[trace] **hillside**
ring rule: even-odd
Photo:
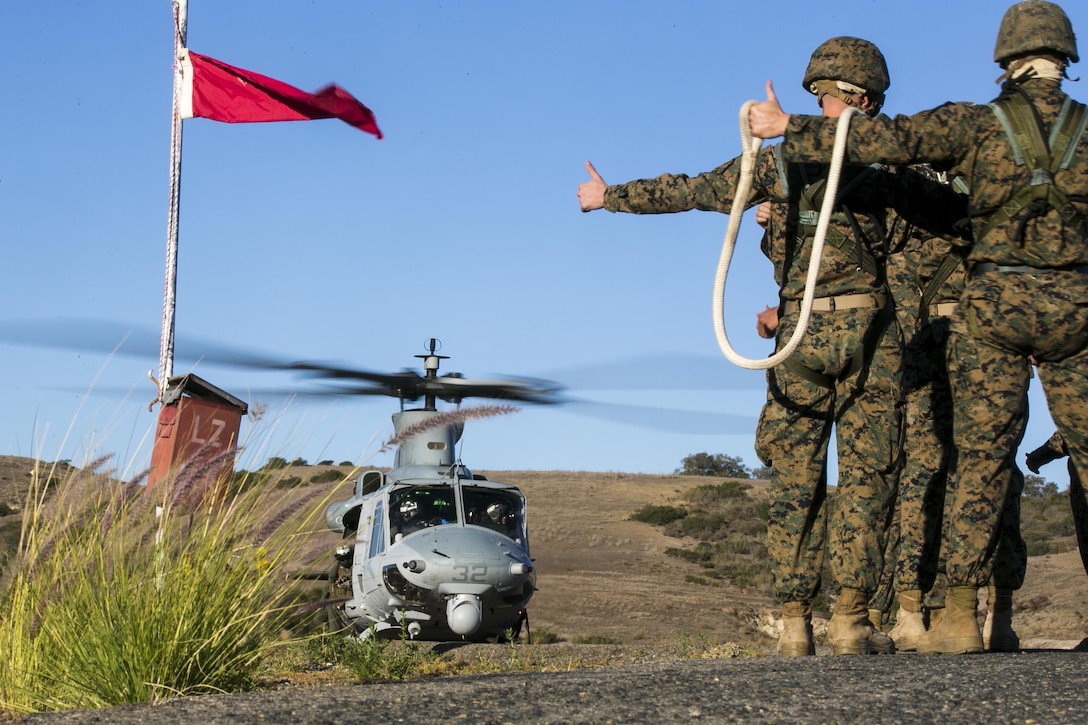
[[[693,548],[694,540],[666,537],[661,527],[630,520],[631,515],[647,504],[679,505],[686,490],[721,479],[681,476],[614,473],[479,471],[491,479],[517,484],[526,492],[531,546],[538,570],[538,589],[529,607],[531,631],[552,633],[565,641],[594,639],[637,644],[676,644],[679,636],[704,637],[712,643],[773,641],[760,633],[760,624],[767,625],[774,605],[767,593],[714,582],[696,583],[701,567],[665,553],[668,548]],[[1026,585],[1015,595],[1015,626],[1026,646],[1072,647],[1088,634],[1088,580],[1076,550],[1031,557]],[[14,505],[21,501],[33,462],[25,458],[0,456],[0,503]],[[12,545],[18,536],[18,513],[0,517],[0,546]],[[327,467],[310,466],[285,469],[282,475],[307,481]],[[314,548],[333,547],[339,537],[331,532],[319,534]],[[307,484],[302,487],[321,486],[331,489],[336,484]],[[757,496],[764,488],[759,482],[753,482]]]

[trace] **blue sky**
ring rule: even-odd
[[[834,0],[819,4],[770,0],[757,4],[725,2],[363,2],[359,0],[191,0],[188,44],[193,50],[310,90],[336,81],[373,109],[386,138],[380,142],[337,121],[232,125],[197,119],[185,122],[177,304],[178,372],[190,370],[184,341],[206,339],[291,359],[324,360],[380,371],[414,367],[428,337],[441,339],[446,369],[477,378],[502,373],[560,378],[562,371],[665,356],[694,356],[721,369],[696,391],[672,389],[698,375],[680,363],[623,391],[571,390],[583,399],[735,415],[696,433],[657,430],[579,415],[576,408],[524,409],[515,416],[469,423],[462,456],[472,468],[669,473],[691,452],[727,453],[756,466],[752,434],[764,394],[762,374],[733,368],[717,351],[710,295],[727,217],[703,212],[645,217],[580,212],[575,194],[588,158],[610,183],[669,172],[700,173],[739,153],[737,110],[771,78],[787,111],[816,110],[799,81],[812,48],[833,35],[858,35],[878,43],[888,59],[892,82],[884,112],[915,112],[949,100],[987,101],[996,94],[993,43],[1004,3]],[[106,320],[157,334],[162,314],[171,108],[172,22],[169,0],[131,2],[5,3],[0,11],[4,113],[0,114],[0,221],[6,252],[0,262],[0,322],[43,318],[62,336],[75,335],[79,317]],[[145,374],[158,366],[156,349],[108,357],[112,338],[92,349],[66,350],[0,342],[0,453],[75,459],[110,451],[124,470],[141,470],[149,459],[154,389]],[[389,464],[373,450],[391,431],[392,399],[312,402],[274,400],[262,421],[243,424],[244,466],[273,455]],[[771,346],[754,335],[754,314],[777,298],[770,265],[758,252],[759,229],[746,217],[726,291],[726,322],[732,344],[749,357],[764,356]],[[196,373],[250,402],[290,378],[201,364]],[[1052,432],[1043,397],[1035,387],[1025,451]],[[1088,33],[1088,6],[1065,3],[1075,28]],[[1064,486],[1063,466],[1053,463],[1043,473]]]

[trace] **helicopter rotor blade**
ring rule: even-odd
[[[763,373],[729,365],[719,357],[672,353],[562,369],[545,379],[522,377],[475,379],[452,374],[428,378],[409,368],[388,374],[328,362],[300,361],[230,347],[210,340],[178,337],[176,341],[177,358],[209,364],[262,370],[294,372],[318,385],[302,384],[264,390],[250,388],[250,395],[276,398],[327,399],[343,397],[387,396],[413,402],[426,396],[456,404],[468,398],[486,398],[544,405],[560,404],[569,411],[593,417],[672,432],[750,433],[755,425],[749,416],[603,402],[566,395],[571,389],[584,396],[587,391],[643,390],[758,390],[764,386]],[[158,358],[160,334],[140,326],[100,320],[80,318],[0,321],[0,343]]]
[[[142,326],[88,318],[68,318],[64,319],[25,319],[0,322],[0,344],[4,343],[46,348],[96,352],[134,357],[159,358],[160,333]],[[192,361],[198,360],[217,365],[263,369],[290,369],[291,362],[268,355],[225,346],[217,342],[195,338],[175,338],[175,358]]]
[[[615,361],[548,371],[546,377],[563,381],[568,388],[580,390],[701,390],[761,389],[765,384],[765,372],[745,369],[729,364],[722,356],[672,353],[623,359]]]
[[[491,398],[543,404],[551,403],[561,386],[550,381],[511,377],[500,380],[474,380],[455,375],[427,378],[409,369],[394,373],[382,373],[330,363],[291,360],[225,346],[217,342],[193,338],[176,338],[176,358],[201,361],[206,364],[301,373],[308,378],[368,382],[370,386],[348,386],[320,391],[319,395],[381,395],[415,401],[428,394],[451,403],[468,398]],[[58,349],[69,349],[132,356],[157,358],[159,354],[159,335],[144,327],[100,320],[76,318],[65,320],[21,320],[0,322],[0,342]]]

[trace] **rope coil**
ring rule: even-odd
[[[739,117],[742,148],[740,175],[730,212],[714,284],[713,315],[716,335],[720,349],[729,361],[744,369],[768,369],[787,359],[801,342],[810,318],[824,242],[836,200],[851,116],[859,111],[853,108],[846,108],[838,120],[831,162],[828,174],[827,185],[816,230],[797,326],[787,343],[777,352],[767,358],[749,359],[737,353],[729,342],[724,323],[724,292],[730,262],[751,186],[754,165],[763,141],[752,137],[748,120],[749,109],[756,101],[749,101],[741,106]]]

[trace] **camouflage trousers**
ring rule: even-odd
[[[954,486],[946,510],[945,536],[947,573],[950,586],[985,586],[991,579],[1000,523],[1005,507],[1018,498],[1015,453],[1024,433],[1028,414],[1027,394],[1031,373],[1030,355],[1036,361],[1052,417],[1065,439],[1073,465],[1082,479],[1088,465],[1088,412],[1083,401],[1088,392],[1088,276],[1073,272],[1050,271],[1027,274],[990,272],[972,277],[953,317],[948,359],[955,408],[954,439],[958,454]]]
[[[880,585],[870,607],[890,612],[894,592],[912,590],[926,592],[929,606],[942,606],[947,582],[943,581],[944,569],[942,536],[946,502],[950,506],[954,497],[947,492],[955,486],[956,451],[953,441],[953,400],[946,359],[951,320],[943,316],[929,321],[905,344],[903,362],[903,388],[906,401],[904,457]],[[1014,463],[1011,470],[1012,484],[1002,511],[990,583],[1001,588],[1020,589],[1026,574],[1027,548],[1020,531],[1020,497],[1023,487],[1023,475]]]
[[[838,588],[852,588],[872,595],[877,588],[901,451],[902,425],[898,371],[901,340],[899,328],[888,310],[861,309],[814,313],[804,339],[790,359],[767,372],[768,392],[757,431],[756,448],[761,461],[772,468],[767,539],[773,585],[781,601],[809,601],[819,592],[826,550],[831,574]],[[839,475],[833,505],[829,506],[827,472],[828,448],[833,427],[836,435]],[[796,327],[797,312],[781,318],[777,345],[783,345]],[[868,357],[868,364],[857,371],[855,361]]]
[[[871,608],[890,612],[895,591],[914,590],[929,591],[934,585],[937,576],[946,485],[954,457],[952,442],[952,401],[945,358],[949,324],[942,316],[920,327],[905,344],[902,359],[902,386],[905,403],[903,456],[893,513],[887,536],[884,567],[877,592],[869,604]]]

